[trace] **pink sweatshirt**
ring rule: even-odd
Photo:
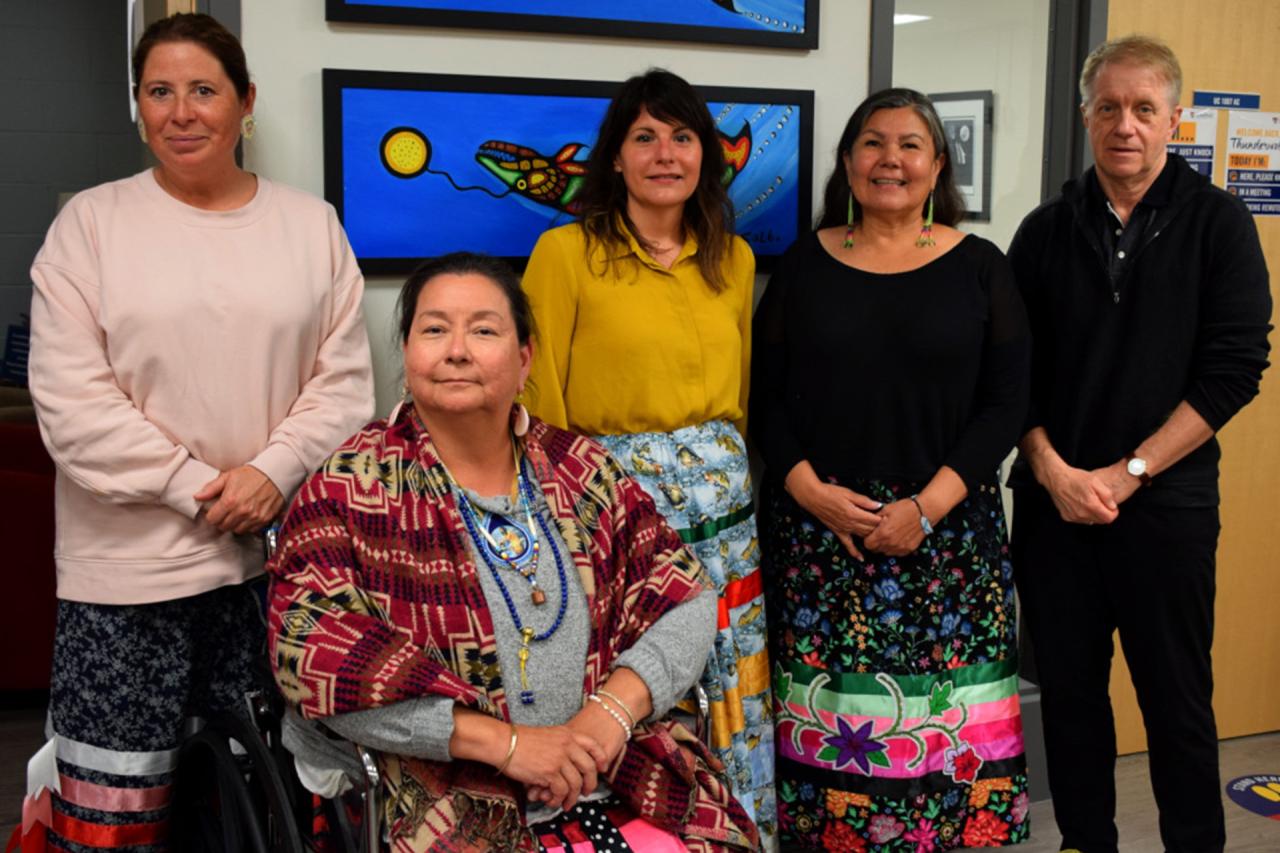
[[[309,472],[373,414],[373,388],[369,346],[361,309],[363,278],[333,208],[312,196],[259,177],[257,194],[245,207],[216,213],[189,206],[166,194],[149,171],[78,193],[56,218],[35,261],[29,381],[44,441],[57,466],[55,551],[59,599],[109,604],[134,604],[176,599],[245,580],[263,571],[260,539],[221,533],[200,518],[193,494],[220,472],[247,463],[263,471],[288,499]]]

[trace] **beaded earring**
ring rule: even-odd
[[[922,229],[919,236],[915,242],[916,246],[921,248],[930,247],[935,245],[935,241],[932,235],[932,230],[934,211],[934,192],[931,188],[927,204],[927,210]]]
[[[854,227],[854,205],[852,192],[851,191],[848,202],[847,225],[847,229],[842,246],[847,249],[853,247],[854,243],[853,239]]]

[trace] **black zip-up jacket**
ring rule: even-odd
[[[1151,217],[1121,277],[1112,283],[1100,230],[1108,214],[1092,168],[1024,219],[1007,253],[1028,312],[1032,338],[1031,408],[1024,432],[1041,425],[1058,453],[1071,465],[1089,470],[1117,462],[1158,429],[1184,399],[1216,432],[1256,394],[1267,359],[1272,304],[1268,273],[1254,222],[1245,205],[1192,169],[1181,157],[1172,153],[1158,181],[1162,197],[1145,214]],[[1176,506],[1216,506],[1219,445],[1214,437],[1158,476],[1130,500]],[[1038,488],[1027,462],[1019,458],[1009,479],[1012,488]]]

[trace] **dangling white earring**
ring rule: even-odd
[[[513,432],[516,437],[523,437],[528,433],[530,426],[530,417],[526,407],[521,403],[517,402],[513,427]]]
[[[146,144],[148,140],[146,129],[141,117],[139,117],[136,123],[137,132],[142,142]]]
[[[252,139],[256,129],[256,121],[252,113],[245,115],[242,119],[242,136],[246,141]]]

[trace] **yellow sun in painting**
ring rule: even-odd
[[[385,168],[396,177],[409,178],[419,175],[426,169],[430,159],[430,142],[418,129],[407,127],[398,127],[390,130],[383,136],[380,147],[381,160]]]

